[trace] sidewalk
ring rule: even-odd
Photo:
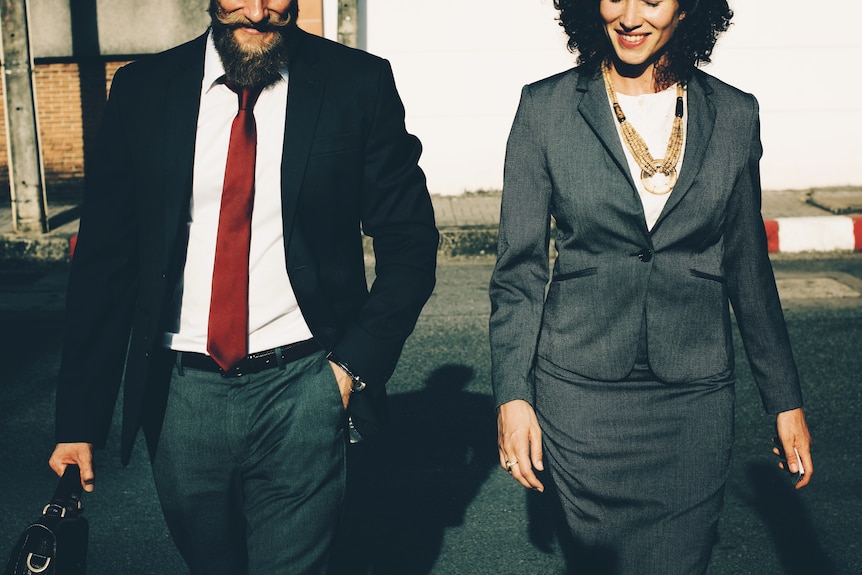
[[[850,251],[862,251],[862,187],[767,191],[763,193],[763,211],[769,242],[769,252],[779,253]],[[447,256],[471,256],[495,253],[500,204],[500,195],[495,193],[467,194],[458,196],[432,196],[437,223],[441,233],[440,254]],[[22,236],[13,233],[11,210],[8,206],[0,207],[0,262],[52,262],[68,260],[71,244],[78,227],[78,207],[73,205],[51,205],[49,209],[50,232],[39,236]]]
[[[49,233],[37,235],[21,235],[14,232],[11,207],[7,203],[0,206],[0,264],[18,264],[68,261],[71,253],[70,245],[79,227],[78,214],[79,210],[77,205],[57,204],[48,204]]]
[[[767,231],[770,252],[794,253],[801,252],[862,251],[862,188],[858,187],[764,191],[762,211]],[[500,195],[467,195],[458,196],[437,196],[433,198],[436,217],[441,233],[441,251],[449,255],[476,255],[480,253],[493,253],[496,245],[496,228],[498,224]]]

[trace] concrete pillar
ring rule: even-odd
[[[339,4],[338,23],[338,32],[337,36],[340,43],[355,48],[359,46],[358,5],[358,0],[340,0]]]
[[[13,225],[16,232],[28,234],[43,233],[48,231],[46,199],[34,97],[32,60],[30,55],[27,13],[27,0],[0,0],[0,19],[2,23],[3,81],[5,103]]]

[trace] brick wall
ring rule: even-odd
[[[129,60],[79,64],[71,62],[37,63],[34,70],[36,104],[45,176],[45,189],[50,203],[65,203],[79,200],[83,191],[85,146],[90,146],[97,130],[103,104],[113,76],[117,69]],[[322,0],[300,0],[300,27],[317,35],[322,33]],[[3,198],[10,198],[6,127],[5,122],[0,122],[0,188]],[[0,112],[5,117],[5,97],[0,83]]]
[[[92,72],[74,63],[57,63],[37,64],[34,69],[36,105],[45,175],[45,188],[52,201],[72,201],[80,197],[83,185],[85,128],[88,138],[95,134],[98,124],[98,115],[84,113],[85,107],[82,103],[96,101],[103,102],[115,70],[128,61],[124,60],[119,62],[99,63],[95,65],[102,72],[95,74],[98,85],[81,81],[93,76]],[[9,185],[8,159],[5,121],[0,127],[0,186],[8,194]],[[5,107],[5,99],[0,86],[0,111]]]

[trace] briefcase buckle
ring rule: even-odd
[[[31,552],[27,557],[27,566],[28,570],[32,573],[40,573],[45,571],[49,566],[51,562],[51,557],[47,557],[42,555],[37,555]],[[34,557],[41,561],[39,567],[33,564]],[[42,560],[45,563],[41,563]]]
[[[55,503],[48,503],[43,509],[42,515],[44,516],[64,518],[66,513],[66,508],[62,506]]]

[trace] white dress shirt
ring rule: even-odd
[[[257,131],[257,150],[249,268],[249,354],[311,338],[311,332],[299,308],[286,270],[283,231],[281,195],[281,169],[289,74],[284,69],[282,79],[262,92],[254,107]],[[238,96],[223,83],[224,69],[210,34],[207,40],[196,137],[188,248],[184,271],[177,333],[166,333],[166,345],[173,350],[206,353],[208,319],[219,213],[231,126],[238,109]]]

